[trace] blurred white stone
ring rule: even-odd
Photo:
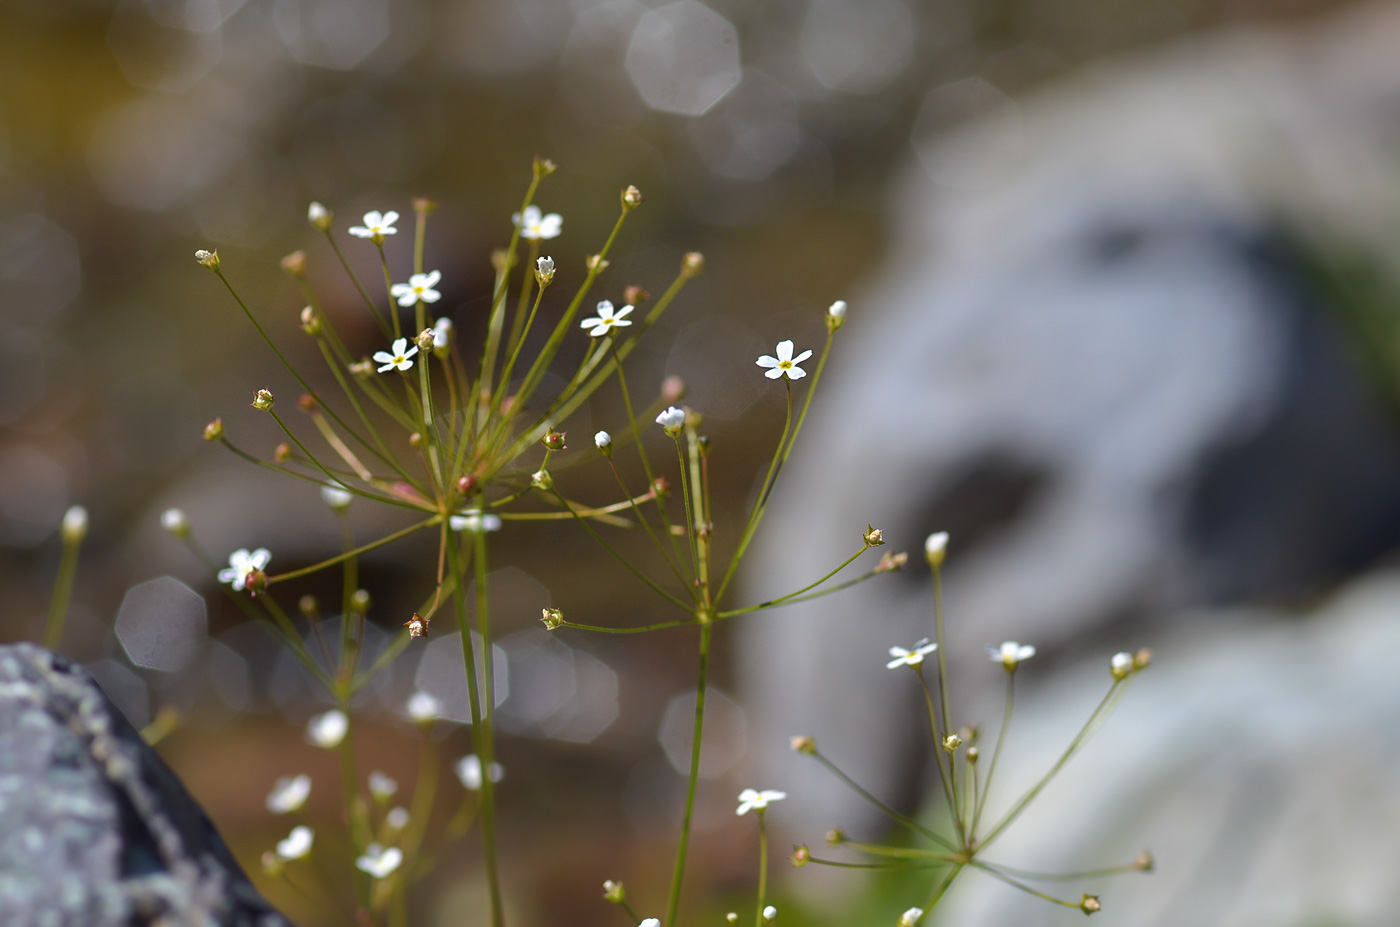
[[[207,621],[206,603],[200,595],[174,578],[165,576],[142,583],[129,589],[121,603],[114,624],[115,633],[129,659],[135,666],[166,672],[181,670],[199,653],[205,642]]]
[[[808,7],[802,23],[799,39],[805,60],[819,82],[828,89],[858,93],[873,93],[882,89],[898,77],[911,64],[918,37],[918,26],[905,0],[865,0],[855,3],[844,0],[813,0]]]
[[[660,111],[692,116],[703,115],[737,85],[742,78],[737,31],[728,20],[697,0],[677,0],[645,14],[637,23],[626,56],[626,68],[638,93],[649,106]]]
[[[745,711],[739,704],[715,687],[709,686],[706,691],[705,713],[699,774],[703,779],[720,778],[737,763],[747,749],[747,725]],[[673,697],[667,705],[658,728],[658,740],[674,771],[682,776],[689,775],[693,737],[695,729],[696,692],[690,691]]]
[[[149,687],[138,674],[115,660],[107,659],[88,664],[85,667],[103,691],[133,726],[139,730],[150,722],[151,718]]]

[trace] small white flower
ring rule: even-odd
[[[406,711],[409,718],[416,723],[426,723],[435,719],[441,715],[442,703],[429,692],[418,690],[407,700]]]
[[[917,642],[912,650],[896,646],[889,647],[889,654],[894,658],[887,663],[887,668],[892,669],[905,665],[916,667],[920,666],[925,656],[937,650],[937,643],[930,643],[926,637]]]
[[[278,857],[288,861],[303,858],[310,853],[314,839],[314,831],[309,827],[302,824],[293,828],[288,837],[276,843],[276,852]]]
[[[770,802],[782,800],[787,797],[785,792],[774,790],[768,790],[758,791],[747,787],[738,795],[739,803],[736,811],[736,815],[743,815],[752,810],[763,810],[767,808]]]
[[[769,905],[763,909],[762,916],[765,923],[770,923],[776,920],[777,914],[777,910],[775,906]]]
[[[390,211],[382,214],[378,211],[370,211],[363,215],[364,225],[348,228],[349,233],[357,237],[382,240],[384,236],[396,234],[397,230],[393,226],[400,216],[396,211]]]
[[[325,221],[330,213],[324,205],[317,201],[313,201],[309,204],[307,216],[309,222],[313,225],[318,226]]]
[[[324,503],[334,511],[341,512],[347,510],[355,496],[339,485],[333,486],[329,485],[320,487],[320,494]]]
[[[555,263],[552,257],[546,256],[537,258],[537,274],[542,277],[548,278],[552,278],[555,272]]]
[[[662,426],[667,432],[674,432],[679,430],[684,425],[685,419],[685,415],[684,411],[674,406],[671,406],[657,416],[655,420],[657,424]]]
[[[837,300],[828,308],[827,313],[830,318],[840,321],[844,321],[847,310],[847,303],[843,300]]]
[[[638,927],[660,927],[661,923],[658,918],[646,918],[639,923]]]
[[[1114,679],[1121,679],[1127,676],[1134,668],[1134,659],[1132,654],[1127,652],[1120,652],[1112,656],[1110,663],[1110,670]]]
[[[460,759],[455,765],[455,772],[465,788],[470,791],[479,791],[483,785],[481,761],[477,755],[470,754]],[[491,782],[500,782],[504,776],[504,770],[500,763],[491,763]]]
[[[437,320],[433,329],[433,347],[437,349],[448,348],[454,325],[450,318],[442,317]]]
[[[163,529],[175,536],[182,536],[188,533],[190,525],[186,514],[178,508],[170,508],[163,512],[160,519]]]
[[[468,509],[457,515],[450,516],[449,523],[452,530],[473,533],[494,532],[500,530],[503,522],[499,516],[489,513],[483,515],[479,509]]]
[[[610,446],[612,442],[611,435],[605,431],[600,431],[595,434],[595,445],[601,450]]]
[[[414,305],[418,301],[432,303],[438,301],[442,295],[434,288],[441,279],[441,272],[434,270],[427,273],[410,275],[408,283],[393,284],[390,289],[390,294],[397,299],[400,306],[405,307]]]
[[[310,744],[326,749],[332,749],[340,744],[348,732],[349,726],[348,717],[339,709],[333,709],[309,719],[307,730],[307,739]]]
[[[294,777],[281,777],[276,780],[272,792],[266,797],[266,806],[269,812],[279,815],[299,811],[305,804],[312,789],[312,781],[309,775],[300,774]]]
[[[768,368],[765,376],[771,379],[777,379],[785,375],[792,380],[803,378],[806,374],[799,364],[811,357],[813,351],[807,350],[793,357],[794,342],[787,340],[778,343],[776,347],[777,357],[762,355],[756,361],[757,366]]]
[[[383,848],[379,843],[371,843],[366,849],[365,854],[357,858],[355,864],[358,869],[378,879],[386,878],[399,868],[402,862],[403,856],[401,849],[394,847]]]
[[[537,206],[531,205],[525,208],[522,221],[522,213],[515,213],[512,218],[513,222],[521,227],[520,237],[529,240],[540,240],[556,238],[562,231],[562,217],[556,213],[544,215]]]
[[[375,799],[386,801],[395,794],[398,788],[398,782],[380,770],[376,770],[371,772],[368,778],[368,787],[371,794]]]
[[[600,337],[609,333],[613,328],[629,326],[633,323],[625,318],[633,311],[634,307],[629,305],[615,311],[612,303],[606,299],[597,304],[597,316],[581,320],[580,327],[589,330],[590,337]]]
[[[898,923],[898,927],[914,927],[923,915],[923,909],[916,907],[911,907],[902,914]]]
[[[1035,647],[1031,645],[1023,645],[1013,641],[1002,642],[999,647],[988,647],[989,658],[992,662],[1002,664],[1007,670],[1015,670],[1019,663],[1029,659],[1035,655],[1036,651]]]
[[[237,549],[229,555],[229,567],[219,571],[217,578],[219,582],[231,584],[233,591],[242,591],[245,587],[248,574],[258,570],[263,570],[270,561],[271,555],[267,549],[260,548],[250,552],[246,549]]]
[[[82,505],[75,505],[68,508],[63,517],[61,525],[61,537],[65,542],[70,544],[82,541],[87,534],[89,522],[88,511]]]
[[[408,809],[398,806],[389,811],[386,815],[385,820],[389,827],[395,830],[401,830],[405,828],[409,822],[410,817]]]
[[[404,371],[410,369],[414,363],[410,360],[418,351],[417,346],[409,348],[407,338],[399,338],[392,343],[390,351],[377,351],[373,356],[374,361],[379,362],[378,372],[382,373],[394,369]]]

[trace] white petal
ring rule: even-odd
[[[399,219],[399,214],[394,211],[390,211],[383,214],[380,224],[386,227],[391,226]]]
[[[441,279],[441,272],[437,270],[433,270],[422,276],[426,286],[434,288]]]
[[[776,349],[776,355],[780,361],[792,359],[792,354],[794,346],[794,342],[790,340],[785,340],[777,344]]]
[[[412,306],[417,301],[418,297],[411,288],[406,288],[405,292],[398,294],[397,300],[399,305],[402,307]]]
[[[384,351],[377,351],[372,357],[373,360],[379,363],[386,363],[393,364],[395,357],[394,355]]]
[[[756,364],[761,367],[768,368],[773,368],[778,366],[779,362],[776,358],[768,355],[762,355],[756,360]]]
[[[591,317],[581,321],[580,327],[584,329],[588,329],[603,323],[603,319],[596,317]]]
[[[441,298],[441,294],[437,291],[432,289],[425,289],[418,297],[423,301],[429,303],[435,303]]]
[[[799,364],[811,357],[813,352],[809,349],[791,359],[794,364]]]
[[[626,305],[617,311],[614,317],[615,319],[620,320],[626,318],[634,309],[634,307],[630,305]]]
[[[367,228],[374,228],[384,224],[384,216],[378,211],[371,211],[364,214],[362,221]]]
[[[788,368],[784,371],[789,378],[795,380],[806,376],[806,371],[800,367],[793,366]]]
[[[766,372],[765,375],[767,378],[774,379],[781,378],[784,374],[784,370],[776,366]]]
[[[605,336],[609,331],[611,326],[606,322],[600,322],[594,329],[589,332],[590,336],[595,338]]]
[[[404,354],[408,344],[408,340],[405,338],[398,338],[392,343],[390,351],[396,356]]]

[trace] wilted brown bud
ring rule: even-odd
[[[291,253],[282,258],[280,264],[282,270],[290,275],[299,277],[303,275],[306,267],[307,257],[304,251],[299,250]]]
[[[203,433],[204,440],[209,441],[217,441],[222,439],[224,435],[224,427],[221,418],[216,418],[205,426]]]

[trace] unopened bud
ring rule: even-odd
[[[204,440],[211,442],[221,440],[224,435],[224,427],[220,418],[216,418],[205,426],[203,433]]]
[[[1121,680],[1131,673],[1134,668],[1134,659],[1132,654],[1125,652],[1120,652],[1112,656],[1110,663],[1110,673],[1115,680]]]
[[[791,858],[792,864],[795,868],[801,868],[810,862],[811,856],[809,848],[804,845],[799,845],[794,848]]]
[[[416,214],[425,216],[431,214],[439,207],[439,203],[431,198],[423,197],[415,197],[413,200],[413,207]]]
[[[946,557],[949,536],[947,532],[938,532],[928,536],[925,542],[925,550],[926,558],[932,567],[936,568],[942,565]]]
[[[298,397],[297,404],[298,409],[303,412],[309,414],[313,413],[318,407],[318,403],[315,397],[309,393],[303,393]]]
[[[847,838],[844,832],[841,828],[837,827],[827,831],[825,835],[825,842],[829,845],[839,845],[845,843]]]
[[[254,401],[251,403],[251,407],[261,411],[266,411],[271,409],[274,405],[275,399],[272,393],[265,389],[259,389],[255,395]]]
[[[553,451],[558,451],[566,449],[565,438],[566,440],[566,432],[556,432],[551,425],[545,435],[541,438],[541,442],[546,449]]]
[[[533,166],[534,176],[537,179],[542,179],[557,170],[557,165],[551,160],[546,158],[542,159],[537,156],[534,160]]]
[[[607,880],[603,883],[604,891],[604,898],[609,901],[616,904],[623,904],[626,900],[625,885],[621,881]]]
[[[425,328],[415,337],[414,342],[420,350],[426,352],[431,350],[434,345],[435,337],[435,332],[433,328]]]
[[[301,328],[306,335],[317,336],[321,333],[323,324],[321,318],[312,306],[305,306],[301,312],[300,317]]]
[[[1101,910],[1101,905],[1097,896],[1091,895],[1086,893],[1083,896],[1079,905],[1080,909],[1087,915],[1091,915]]]
[[[892,553],[890,552],[884,552],[874,571],[878,573],[888,572],[902,569],[907,564],[908,556],[907,552]]]
[[[867,529],[862,535],[864,543],[867,547],[874,547],[883,546],[885,542],[882,529],[877,529],[872,526],[868,525]]]
[[[508,258],[508,252],[504,249],[497,249],[492,252],[491,259],[492,268],[499,273],[505,270]]]
[[[641,192],[636,186],[630,185],[622,191],[621,199],[623,210],[629,212],[641,204],[643,200]]]
[[[775,922],[777,918],[777,910],[775,906],[769,905],[762,910],[762,919],[765,924],[771,924]]]
[[[309,206],[307,215],[309,223],[314,227],[323,232],[330,231],[333,219],[333,213],[319,202],[312,201]]]
[[[900,917],[897,927],[915,927],[924,914],[923,909],[916,907],[911,907],[904,912]]]
[[[829,331],[833,332],[839,330],[844,324],[847,308],[847,303],[843,300],[838,300],[829,307],[826,313],[826,324]]]
[[[531,483],[533,487],[542,491],[550,491],[553,487],[553,482],[551,474],[546,469],[542,469],[535,472],[531,475]]]
[[[170,508],[163,512],[160,519],[162,528],[177,538],[184,538],[189,535],[190,525],[186,514],[178,508]]]
[[[663,476],[658,476],[652,481],[651,491],[655,498],[660,499],[664,499],[668,497],[670,488],[670,482]]]
[[[347,368],[351,375],[360,379],[368,379],[374,375],[375,369],[372,363],[367,358],[362,360],[351,362]]]
[[[1152,654],[1149,648],[1142,648],[1133,654],[1133,665],[1136,670],[1146,669],[1151,664]]]
[[[535,272],[537,282],[542,288],[548,286],[554,278],[555,274],[555,263],[552,257],[546,256],[537,258]]]
[[[962,745],[963,740],[958,733],[951,733],[943,739],[942,746],[950,754],[954,753]]]
[[[680,276],[687,279],[696,275],[702,271],[704,267],[704,256],[698,252],[688,252],[683,258]]]
[[[672,405],[679,401],[684,395],[686,390],[685,383],[681,377],[673,375],[666,377],[663,381],[660,393],[660,401],[667,405]]]
[[[625,287],[623,293],[623,301],[625,305],[639,306],[651,298],[651,294],[640,285],[633,284]]]
[[[260,569],[254,569],[247,572],[244,582],[245,588],[254,596],[265,591],[268,584],[268,579],[266,573]]]
[[[1134,859],[1133,864],[1134,868],[1145,872],[1154,870],[1155,861],[1152,855],[1149,851],[1143,851]]]
[[[303,275],[305,271],[307,258],[304,251],[299,250],[291,253],[282,258],[280,264],[282,270],[292,276],[299,277]]]
[[[728,912],[726,915],[726,923],[731,925],[739,923],[739,918],[736,912]]]
[[[974,764],[978,761],[980,754],[979,749],[975,746],[970,746],[965,753],[965,755],[967,762]]]
[[[213,271],[218,271],[220,266],[220,261],[217,251],[197,250],[195,254],[197,262]]]
[[[790,746],[793,751],[807,755],[814,755],[818,749],[814,739],[810,736],[804,735],[793,736],[790,740]]]
[[[563,618],[562,611],[557,608],[544,608],[542,611],[542,622],[547,630],[553,631],[559,628],[563,623]]]
[[[267,851],[262,854],[261,860],[261,864],[265,874],[274,877],[279,877],[283,874],[284,862],[277,854],[271,851]]]
[[[469,496],[476,488],[478,484],[477,478],[470,473],[459,478],[456,482],[456,488],[459,494],[463,496]]]
[[[274,448],[273,457],[274,462],[280,464],[284,463],[292,457],[292,451],[290,445],[286,442],[281,442]]]
[[[409,434],[408,440],[411,447],[415,449],[420,449],[423,444],[423,437],[421,433],[416,431]]]
[[[300,597],[298,601],[298,611],[308,622],[318,620],[319,618],[319,603],[316,597],[310,594],[307,594]]]
[[[366,615],[371,605],[371,597],[367,590],[363,589],[358,589],[351,595],[350,606],[350,610],[357,615]]]
[[[603,258],[601,254],[595,254],[587,257],[585,261],[586,268],[591,272],[595,274],[602,273],[611,263]]]
[[[611,457],[612,451],[612,436],[606,431],[599,431],[594,435],[595,445],[602,454],[606,457]]]
[[[87,510],[82,505],[75,505],[68,508],[62,519],[60,532],[63,543],[69,545],[81,543],[87,535],[89,524],[89,518]]]

